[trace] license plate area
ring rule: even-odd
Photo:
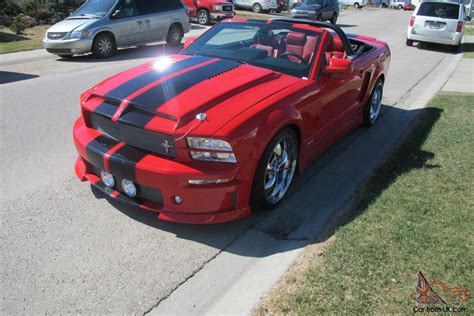
[[[445,28],[446,23],[442,22],[432,21],[426,21],[425,26],[425,28],[433,30],[440,30]]]

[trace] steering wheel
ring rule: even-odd
[[[288,57],[291,56],[296,58],[301,61],[301,63],[305,64],[306,66],[307,62],[303,59],[303,57],[295,53],[290,52],[286,52],[282,54],[277,58],[282,58],[290,60],[289,59]]]

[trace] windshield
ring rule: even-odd
[[[423,16],[443,18],[452,19],[458,19],[459,15],[459,4],[441,3],[430,3],[426,2],[421,4],[417,15]]]
[[[96,17],[100,18],[105,16],[112,8],[116,2],[116,0],[90,0],[85,3],[77,10],[72,14],[72,17],[92,17],[92,18]]]
[[[293,28],[291,24],[287,23],[243,22],[223,22],[212,28],[184,50],[183,54],[208,56],[224,59],[229,59],[299,77],[308,77],[320,39],[322,33],[306,29]]]
[[[322,5],[322,0],[303,0],[302,3],[302,5],[309,5],[307,6],[316,5]]]

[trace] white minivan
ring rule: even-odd
[[[338,0],[338,3],[343,5],[346,6],[352,6],[355,8],[361,8],[367,5],[368,1],[366,0]]]
[[[236,8],[252,9],[253,12],[257,13],[268,12],[272,10],[277,10],[278,8],[278,4],[277,0],[233,0],[232,2]]]
[[[450,45],[453,50],[458,52],[464,32],[464,23],[472,18],[465,16],[464,5],[456,2],[446,2],[442,0],[428,0],[421,3],[415,10],[408,25],[406,44],[408,46],[412,46],[414,42],[425,42]]]

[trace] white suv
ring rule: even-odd
[[[459,49],[464,32],[464,27],[465,21],[470,20],[470,17],[466,17],[463,4],[452,2],[442,2],[442,0],[429,0],[421,3],[415,10],[408,25],[406,44],[408,46],[412,46],[414,42],[425,42],[449,45],[456,51]]]
[[[253,12],[257,13],[268,12],[272,10],[277,10],[278,8],[278,4],[277,0],[233,0],[233,3],[236,8],[239,8],[252,9]]]

